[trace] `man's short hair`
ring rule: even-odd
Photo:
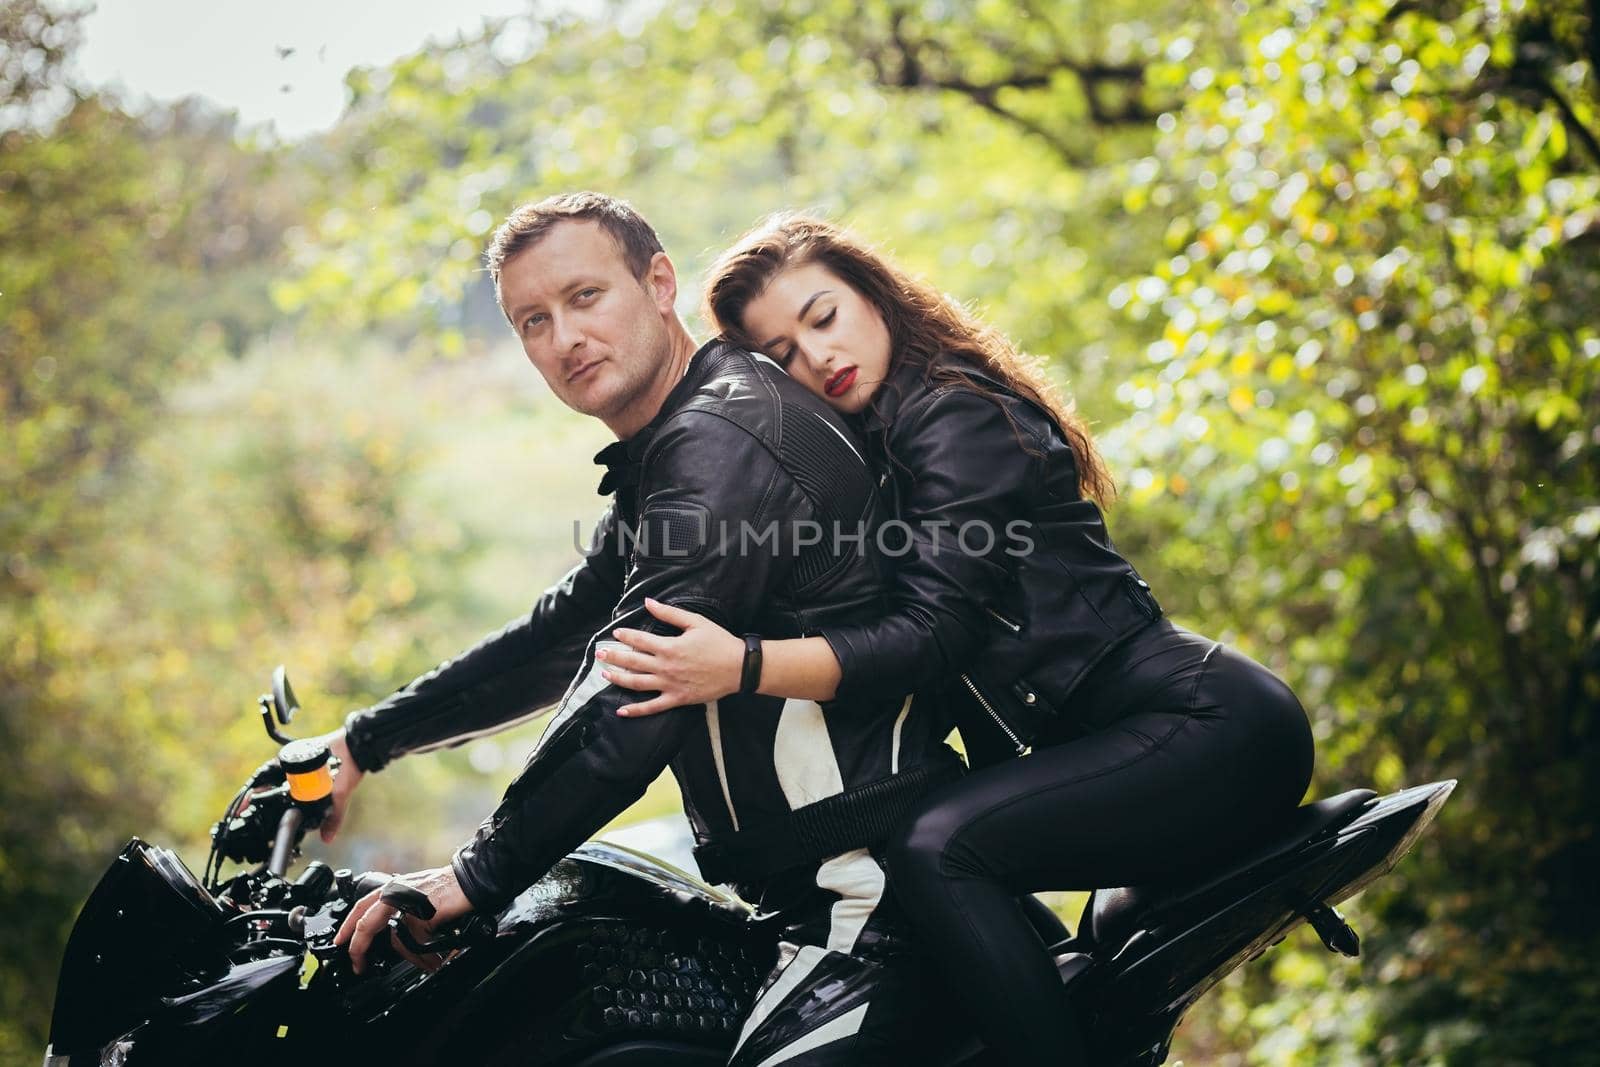
[[[510,258],[540,241],[559,223],[567,221],[595,221],[602,227],[617,246],[634,277],[642,280],[654,255],[664,249],[652,227],[627,202],[596,192],[584,191],[554,195],[539,202],[520,206],[511,213],[495,232],[484,254],[484,259],[494,284],[497,301],[505,311],[499,284],[503,267]]]

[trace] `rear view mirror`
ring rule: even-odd
[[[272,677],[272,698],[273,710],[280,724],[287,726],[299,708],[297,699],[287,678],[285,666],[281,664],[275,667]]]

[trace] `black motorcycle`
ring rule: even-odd
[[[332,938],[352,904],[376,887],[400,910],[431,919],[428,899],[386,875],[332,869],[318,861],[287,877],[301,840],[329,811],[335,763],[321,741],[283,736],[297,705],[280,666],[260,704],[267,731],[283,748],[236,795],[212,831],[213,850],[199,879],[170,851],[134,838],[123,850],[87,900],[70,937],[60,973],[45,1067],[328,1062],[340,1053],[379,1063],[533,1065],[721,1064],[727,1059],[762,978],[774,964],[781,920],[644,853],[599,841],[581,845],[495,917],[473,916],[422,945],[397,918],[390,925],[412,952],[446,956],[437,971],[424,971],[381,944],[359,977]],[[1302,922],[1309,922],[1330,951],[1356,956],[1359,940],[1334,907],[1391,869],[1431,822],[1456,783],[1451,779],[1380,796],[1361,788],[1302,807],[1276,834],[1207,873],[1172,882],[1094,892],[1073,935],[1052,947],[1096,1063],[1132,1067],[1164,1063],[1174,1029],[1189,1006],[1239,964],[1259,956]],[[975,1038],[955,1036],[928,1062],[974,1065],[992,1062]],[[930,1003],[930,1030],[959,1014]],[[254,866],[223,879],[227,859]],[[849,1010],[822,998],[814,1011]]]

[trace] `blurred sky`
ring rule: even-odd
[[[96,9],[85,21],[86,41],[76,63],[82,77],[96,86],[119,85],[134,97],[148,96],[163,100],[201,94],[227,109],[236,109],[246,123],[273,122],[281,138],[294,138],[332,125],[344,105],[343,75],[354,66],[384,64],[419,48],[427,39],[452,40],[461,32],[476,33],[485,19],[527,12],[530,0],[473,0],[465,4],[426,0],[100,0]],[[540,4],[541,9],[594,6],[580,3]]]

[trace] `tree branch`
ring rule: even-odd
[[[1085,169],[1093,164],[1092,156],[1068,144],[1037,121],[1004,108],[989,93],[967,94],[973,102],[995,116],[1016,126],[1025,132],[1040,138],[1070,166],[1079,169]]]
[[[1587,49],[1589,68],[1589,77],[1594,78],[1600,78],[1600,0],[1589,0],[1587,5],[1588,13],[1588,30]]]
[[[1563,701],[1566,714],[1560,741],[1567,746],[1575,746],[1582,743],[1584,728],[1592,728],[1592,722],[1586,722],[1580,727],[1579,720],[1587,705],[1592,720],[1593,710],[1586,698],[1584,682],[1593,665],[1597,653],[1592,636],[1600,622],[1600,581],[1592,586],[1582,617],[1577,653],[1569,669],[1564,690]]]
[[[1001,103],[999,95],[1009,88],[1025,92],[1047,90],[1063,73],[1075,78],[1083,95],[1090,123],[1102,129],[1151,123],[1158,112],[1145,106],[1137,95],[1145,80],[1145,65],[1135,62],[1115,63],[1102,60],[1079,60],[1061,51],[1015,59],[1008,74],[979,82],[963,75],[939,40],[920,37],[909,31],[907,11],[899,9],[890,14],[886,39],[874,42],[858,38],[856,46],[871,67],[880,84],[895,89],[931,89],[960,95],[998,118],[1043,141],[1071,167],[1082,168],[1093,164],[1092,154],[1074,146],[1042,122]],[[1108,106],[1100,91],[1107,86],[1121,87],[1128,96],[1117,108]],[[1011,42],[990,40],[990,47],[1003,56],[1015,45]]]
[[[1600,167],[1600,139],[1584,125],[1570,104],[1543,72],[1527,72],[1525,83],[1555,104],[1556,108],[1568,130],[1568,134],[1583,144],[1595,166]]]

